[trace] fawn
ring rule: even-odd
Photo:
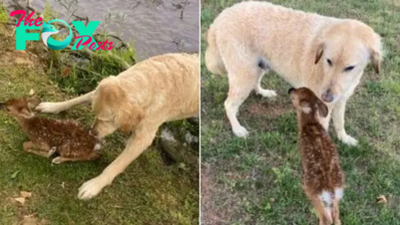
[[[7,100],[5,103],[0,103],[0,109],[10,115],[16,118],[23,131],[27,132],[30,140],[23,143],[23,149],[28,152],[49,158],[56,153],[60,156],[53,159],[52,163],[58,164],[63,162],[72,161],[78,161],[95,160],[100,157],[101,141],[88,131],[80,127],[79,124],[73,121],[68,121],[54,120],[35,116],[30,109],[36,107],[41,101],[37,98],[34,97],[30,98],[15,98]]]
[[[303,178],[303,188],[306,194],[313,204],[318,214],[320,225],[329,225],[333,223],[337,225],[341,224],[339,217],[339,200],[343,197],[344,185],[344,175],[339,164],[339,158],[337,149],[324,128],[319,122],[319,116],[326,117],[328,113],[328,108],[310,89],[302,87],[297,89],[291,88],[289,92],[292,102],[296,110],[298,123],[298,129],[299,147],[301,155]]]

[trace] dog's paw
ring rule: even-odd
[[[358,142],[355,138],[354,138],[349,135],[345,134],[343,135],[339,135],[338,138],[340,140],[344,143],[350,146],[357,146]]]
[[[236,127],[232,129],[234,134],[238,137],[246,138],[247,137],[249,133],[243,126],[238,126],[240,127]]]
[[[92,198],[99,194],[104,187],[105,185],[101,178],[97,177],[96,177],[84,183],[79,189],[78,198],[82,200],[87,200]]]
[[[276,97],[277,95],[277,93],[273,90],[262,89],[258,91],[258,94],[262,95],[264,97],[268,97],[268,98],[272,97]]]
[[[59,164],[63,162],[61,158],[62,157],[57,157],[53,159],[52,162],[54,164]]]
[[[62,107],[63,106],[59,103],[46,102],[42,102],[34,109],[36,110],[45,113],[54,113],[56,114],[64,110]]]

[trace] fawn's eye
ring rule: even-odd
[[[345,68],[344,71],[347,72],[348,72],[354,69],[355,66],[349,66]]]
[[[331,66],[332,66],[332,61],[329,59],[327,59],[328,64]]]

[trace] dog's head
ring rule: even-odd
[[[3,103],[0,103],[0,110],[4,111],[8,114],[17,117],[22,117],[27,119],[32,118],[35,114],[30,110],[35,108],[36,106],[40,104],[40,99],[37,97],[31,97],[29,98],[14,98],[10,99]]]
[[[323,72],[322,92],[321,99],[326,102],[334,102],[340,99],[345,92],[350,89],[355,87],[359,81],[367,64],[371,62],[376,73],[380,73],[380,66],[382,58],[382,54],[381,50],[382,46],[380,36],[374,32],[372,28],[358,21],[352,20],[346,20],[331,26],[324,31],[319,38],[319,40],[315,45],[315,64],[322,64]]]
[[[143,110],[130,100],[127,93],[122,87],[119,80],[114,76],[110,76],[110,77],[103,79],[99,84],[95,92],[92,107],[96,115],[96,118],[91,130],[93,134],[101,138],[113,132],[119,128],[123,131],[132,131],[137,124],[139,123],[143,116]]]
[[[322,117],[326,117],[328,114],[328,107],[316,96],[314,92],[307,88],[303,87],[297,89],[293,88],[289,89],[289,93],[294,107],[295,107],[298,114],[299,115],[304,114],[311,115],[315,116],[316,119],[318,115]]]

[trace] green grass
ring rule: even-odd
[[[237,138],[232,135],[229,123],[226,118],[223,105],[228,90],[227,77],[213,75],[206,69],[203,57],[202,64],[202,179],[202,192],[207,194],[202,196],[203,220],[205,224],[218,221],[222,224],[317,224],[317,219],[311,204],[302,191],[300,160],[297,144],[297,124],[287,91],[290,86],[280,77],[273,73],[268,74],[263,81],[263,86],[277,91],[279,96],[273,100],[252,95],[241,108],[239,119],[244,126],[250,130],[250,136],[246,140]],[[344,198],[341,204],[341,215],[342,223],[348,225],[375,225],[379,224],[390,225],[400,224],[400,97],[400,43],[399,39],[400,21],[400,4],[396,1],[385,0],[363,1],[351,0],[347,1],[309,0],[300,1],[294,0],[273,0],[272,2],[285,6],[335,17],[360,19],[370,25],[383,37],[385,52],[382,74],[376,76],[370,66],[366,71],[360,84],[348,104],[346,115],[346,130],[360,141],[358,147],[350,147],[340,143],[332,131],[331,134],[340,151],[340,161],[345,173],[347,185]],[[232,0],[218,1],[205,0],[201,10],[202,33],[204,34],[215,17],[225,8],[236,2]],[[380,195],[386,195],[388,204],[376,204],[376,198]],[[203,34],[201,44],[203,54],[206,46]]]
[[[0,22],[1,22],[3,23],[8,22],[8,14],[7,12],[1,4],[0,6]]]
[[[16,224],[26,215],[36,213],[37,220],[45,220],[47,224],[55,225],[61,224],[198,224],[198,176],[196,171],[181,169],[180,165],[165,166],[159,154],[153,147],[148,150],[132,163],[124,173],[117,177],[111,187],[106,187],[99,196],[89,201],[81,201],[76,198],[78,188],[86,181],[100,174],[103,169],[114,160],[123,149],[129,134],[116,133],[107,138],[103,156],[99,161],[93,162],[72,163],[52,166],[50,160],[34,155],[28,154],[22,150],[22,143],[27,140],[26,135],[20,130],[16,121],[0,112],[0,225]],[[12,97],[27,96],[31,88],[45,101],[58,101],[71,98],[73,95],[61,91],[60,84],[49,78],[39,60],[43,55],[36,56],[28,51],[15,51],[15,34],[0,24],[0,102]],[[88,126],[92,123],[93,117],[89,106],[81,106],[55,116],[49,115],[41,115],[50,117],[75,119]],[[19,195],[20,190],[32,192],[33,196],[26,202],[25,207],[11,200]],[[32,49],[35,44],[44,46],[42,42],[29,43],[28,49]],[[76,82],[86,82],[77,78]]]

